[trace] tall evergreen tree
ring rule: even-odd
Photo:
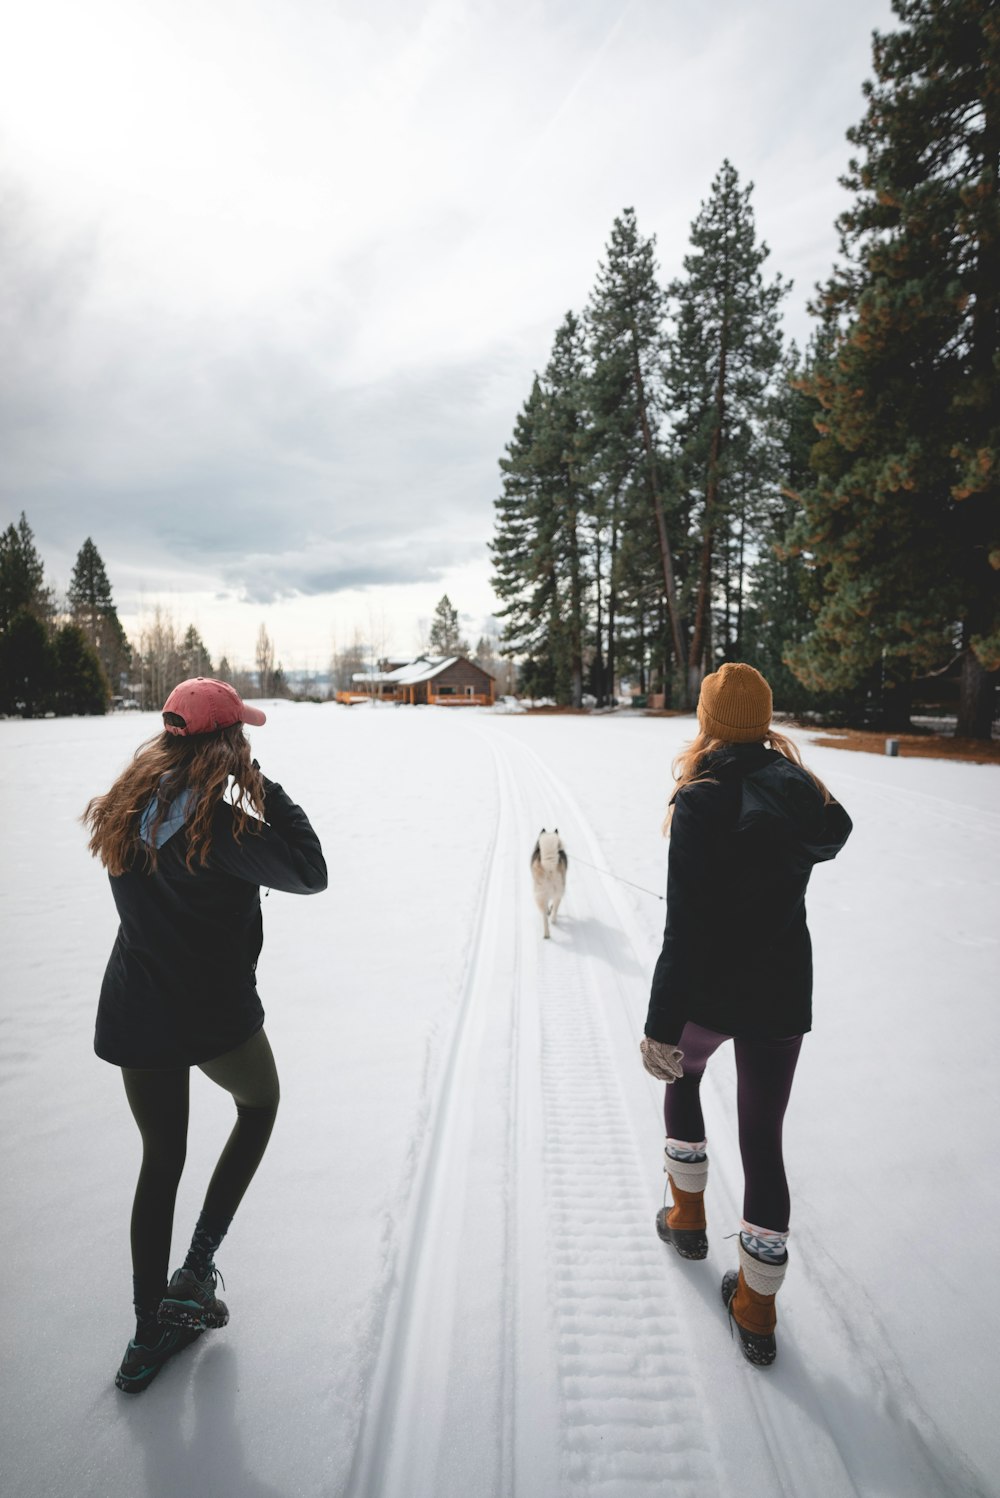
[[[912,679],[944,667],[957,651],[962,665],[959,733],[989,736],[1000,656],[1000,25],[995,0],[892,0],[902,29],[873,39],[874,82],[866,83],[867,113],[848,136],[859,151],[844,182],[856,199],[839,221],[843,260],[824,289],[819,308],[834,342],[832,357],[814,372],[806,388],[823,406],[817,480],[804,491],[796,539],[820,569],[824,597],[813,634],[790,655],[796,673],[812,687],[894,687],[894,722],[905,722]]]
[[[755,545],[749,564],[748,593],[741,628],[736,631],[729,659],[753,659],[771,683],[776,707],[797,713],[817,705],[817,698],[789,669],[785,656],[811,633],[819,603],[818,575],[809,558],[788,541],[798,518],[801,491],[816,479],[811,460],[819,439],[815,424],[820,408],[817,401],[803,392],[815,364],[828,356],[814,338],[801,365],[794,345],[787,356],[773,412],[771,429],[775,464],[782,468],[782,483],[767,493],[755,522]]]
[[[540,475],[547,516],[545,530],[553,571],[554,593],[558,601],[558,632],[559,650],[557,696],[577,707],[582,706],[586,625],[587,564],[584,549],[584,515],[588,505],[586,481],[585,351],[581,324],[572,312],[568,312],[556,334],[552,354],[542,381],[543,398],[536,427],[533,460]]]
[[[181,668],[186,679],[198,677],[213,677],[212,660],[199,632],[193,624],[190,624],[180,645]]]
[[[80,548],[70,580],[67,597],[72,622],[80,628],[98,657],[106,679],[115,691],[120,690],[122,678],[129,666],[131,653],[124,630],[118,617],[104,563],[92,539],[88,537]]]
[[[54,659],[54,707],[57,712],[67,714],[101,715],[105,713],[111,696],[109,685],[97,653],[91,644],[83,628],[72,623],[65,623],[56,630],[53,641]]]
[[[11,524],[0,536],[0,633],[6,632],[17,614],[25,610],[43,620],[48,620],[52,612],[51,590],[45,587],[43,564],[35,545],[33,533],[23,511],[17,525]]]
[[[530,695],[550,695],[555,689],[557,644],[559,625],[554,561],[544,483],[537,460],[536,433],[540,428],[544,396],[540,379],[536,375],[530,395],[516,418],[514,432],[499,463],[502,475],[501,492],[495,502],[496,526],[490,549],[494,569],[493,587],[502,604],[497,616],[503,621],[501,644],[505,656],[522,660],[521,675],[523,689]]]
[[[0,635],[0,712],[27,717],[39,716],[52,708],[56,674],[56,660],[46,624],[29,608],[20,608]]]
[[[618,495],[629,478],[641,476],[653,520],[675,671],[683,683],[687,665],[687,648],[680,609],[674,556],[665,495],[665,466],[660,436],[665,293],[657,281],[654,238],[644,239],[638,232],[635,211],[629,207],[614,222],[604,262],[600,265],[587,313],[590,352],[593,363],[591,399],[593,403],[598,464],[606,469],[606,490]]]
[[[675,314],[667,361],[668,406],[673,419],[684,514],[691,533],[688,608],[692,624],[688,656],[688,700],[696,701],[703,673],[712,665],[710,643],[716,558],[720,550],[741,569],[738,592],[741,598],[748,509],[769,479],[766,427],[781,353],[780,303],[789,288],[778,275],[768,283],[761,272],[770,251],[757,237],[751,202],[752,184],[742,189],[734,166],[725,160],[691,228],[691,249],[684,259],[685,275],[671,286]]]
[[[557,331],[549,361],[542,376],[536,378],[502,463],[503,491],[496,503],[497,528],[492,550],[495,568],[494,585],[505,606],[498,616],[504,619],[503,646],[505,653],[525,657],[521,675],[525,689],[535,695],[554,695],[559,702],[582,705],[589,624],[589,577],[587,517],[592,508],[587,475],[586,352],[580,320],[569,311]]]
[[[440,656],[468,656],[470,646],[461,634],[458,611],[451,602],[449,597],[445,593],[436,605],[430,628],[429,641],[430,649]]]

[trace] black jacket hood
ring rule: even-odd
[[[810,865],[833,859],[845,844],[852,830],[852,821],[842,805],[832,800],[826,803],[811,776],[802,768],[781,755],[776,754],[763,765],[750,771],[743,777],[737,832],[743,834],[760,834],[778,837],[805,863]]]

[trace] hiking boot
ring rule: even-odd
[[[656,1231],[662,1241],[672,1246],[682,1258],[693,1260],[704,1260],[708,1253],[708,1244],[705,1226],[695,1227],[683,1227],[671,1222],[671,1217],[677,1218],[677,1205],[673,1207],[665,1206],[658,1211],[656,1218]]]
[[[133,1339],[129,1341],[123,1360],[114,1380],[117,1389],[127,1393],[141,1393],[153,1380],[168,1359],[197,1339],[201,1334],[200,1329],[185,1329],[169,1327],[151,1332],[151,1345],[146,1345]]]
[[[727,1271],[723,1278],[721,1289],[723,1301],[729,1313],[731,1333],[735,1322],[743,1356],[754,1366],[770,1366],[776,1359],[775,1327],[776,1321],[775,1297],[784,1279],[788,1261],[787,1250],[782,1261],[768,1261],[759,1257],[746,1248],[741,1236],[739,1247],[740,1269]]]
[[[708,1178],[708,1160],[703,1146],[668,1139],[665,1151],[665,1161],[671,1204],[665,1204],[656,1216],[656,1229],[661,1241],[672,1246],[682,1258],[701,1261],[707,1257],[708,1247],[706,1228],[705,1194]]]
[[[220,1277],[214,1264],[209,1267],[204,1279],[200,1279],[189,1269],[181,1268],[172,1275],[166,1293],[158,1308],[158,1320],[162,1325],[200,1330],[223,1328],[230,1321],[227,1305],[215,1296],[216,1283]]]

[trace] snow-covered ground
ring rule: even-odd
[[[0,1491],[8,1498],[553,1498],[568,1494],[715,1498],[1000,1495],[996,1278],[1000,777],[996,768],[805,750],[853,816],[856,831],[840,859],[815,871],[809,901],[816,956],[815,1032],[806,1042],[785,1130],[793,1207],[792,1266],[779,1302],[779,1362],[767,1372],[748,1368],[730,1338],[717,1284],[733,1260],[740,1193],[731,1061],[720,1053],[704,1086],[712,1165],[708,1262],[686,1265],[656,1240],[652,1218],[662,1198],[662,1089],[642,1072],[637,1051],[664,904],[597,869],[661,892],[667,849],[659,834],[673,756],[691,720],[533,717],[274,703],[253,742],[264,769],[309,810],[329,856],[330,892],[315,899],[267,898],[260,984],[284,1096],[272,1145],[220,1255],[233,1320],[170,1365],[143,1396],[126,1398],[111,1383],[131,1327],[128,1216],[140,1145],[116,1072],[91,1054],[96,993],[115,929],[112,901],[75,817],[159,721],[154,715],[0,724],[4,978],[0,1020],[0,1124],[4,1136]],[[229,1099],[195,1074],[188,1164],[178,1206],[174,1256],[181,1255],[231,1116]],[[569,895],[550,943],[529,896],[528,853],[541,826],[559,826],[571,858]]]

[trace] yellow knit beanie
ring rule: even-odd
[[[697,712],[700,725],[705,734],[729,742],[755,742],[765,736],[770,723],[772,711],[772,692],[765,678],[752,666],[742,663],[725,663],[717,672],[707,675],[702,682]]]

